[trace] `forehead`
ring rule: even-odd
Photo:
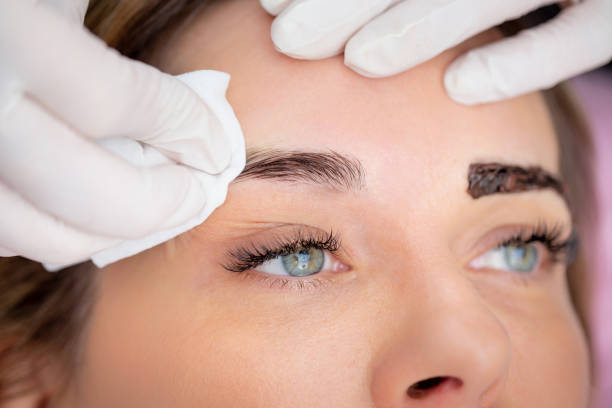
[[[242,125],[248,147],[265,147],[312,150],[333,150],[351,155],[360,159],[370,174],[400,174],[440,178],[453,171],[465,176],[470,163],[476,161],[496,161],[524,165],[539,165],[552,172],[558,171],[557,145],[549,115],[542,99],[537,93],[507,101],[475,107],[464,107],[450,100],[444,92],[442,79],[445,67],[464,50],[495,38],[495,33],[487,33],[405,73],[384,79],[368,79],[355,74],[343,65],[342,56],[319,61],[295,61],[276,52],[269,37],[270,17],[264,13],[256,2],[238,0],[219,5],[196,16],[161,49],[155,61],[163,69],[176,73],[199,69],[216,69],[229,72],[232,76],[228,97]]]

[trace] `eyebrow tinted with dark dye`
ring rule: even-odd
[[[477,163],[469,165],[468,178],[468,192],[472,198],[477,199],[484,196],[501,193],[512,193],[551,188],[565,198],[566,189],[565,184],[552,174],[544,170],[538,166],[522,167],[513,165],[508,165],[497,163]]]

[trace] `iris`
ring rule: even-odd
[[[511,243],[503,244],[486,252],[469,263],[471,267],[477,269],[487,268],[519,273],[532,273],[537,269],[540,257],[540,250],[536,243],[532,242],[530,243]]]
[[[519,272],[530,272],[537,266],[538,260],[538,253],[537,249],[533,243],[520,245],[508,245],[500,247],[499,249],[503,254],[503,258],[507,269]]]

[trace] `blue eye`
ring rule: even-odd
[[[271,260],[264,263],[257,268],[259,271],[275,275],[283,275],[295,277],[303,277],[313,275],[320,272],[325,266],[327,256],[324,250],[315,248],[301,248],[292,253],[283,256],[279,256]]]
[[[514,272],[527,273],[534,272],[538,265],[540,256],[538,249],[535,243],[503,245],[488,251],[469,263],[471,267],[477,269],[487,268]]]
[[[505,264],[509,269],[521,272],[530,272],[537,266],[539,257],[537,249],[534,244],[516,246],[512,245],[504,246],[500,248],[503,252]]]

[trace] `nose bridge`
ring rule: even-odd
[[[387,342],[373,364],[372,381],[372,396],[377,407],[476,407],[489,407],[499,399],[509,368],[511,350],[509,336],[501,322],[482,300],[468,279],[457,270],[450,272],[429,271],[426,283],[419,285],[418,293],[405,293],[398,297],[396,308],[407,308],[405,313],[397,313],[398,319],[388,333]]]
[[[486,407],[486,400],[494,397],[487,395],[503,384],[509,367],[511,352],[509,335],[503,325],[483,301],[471,285],[458,285],[462,287],[453,286],[454,296],[447,294],[444,300],[439,300],[442,304],[430,305],[421,316],[423,335],[416,338],[415,345],[427,355],[423,370],[423,377],[450,376],[458,378],[462,383],[462,399],[470,403],[479,403]]]

